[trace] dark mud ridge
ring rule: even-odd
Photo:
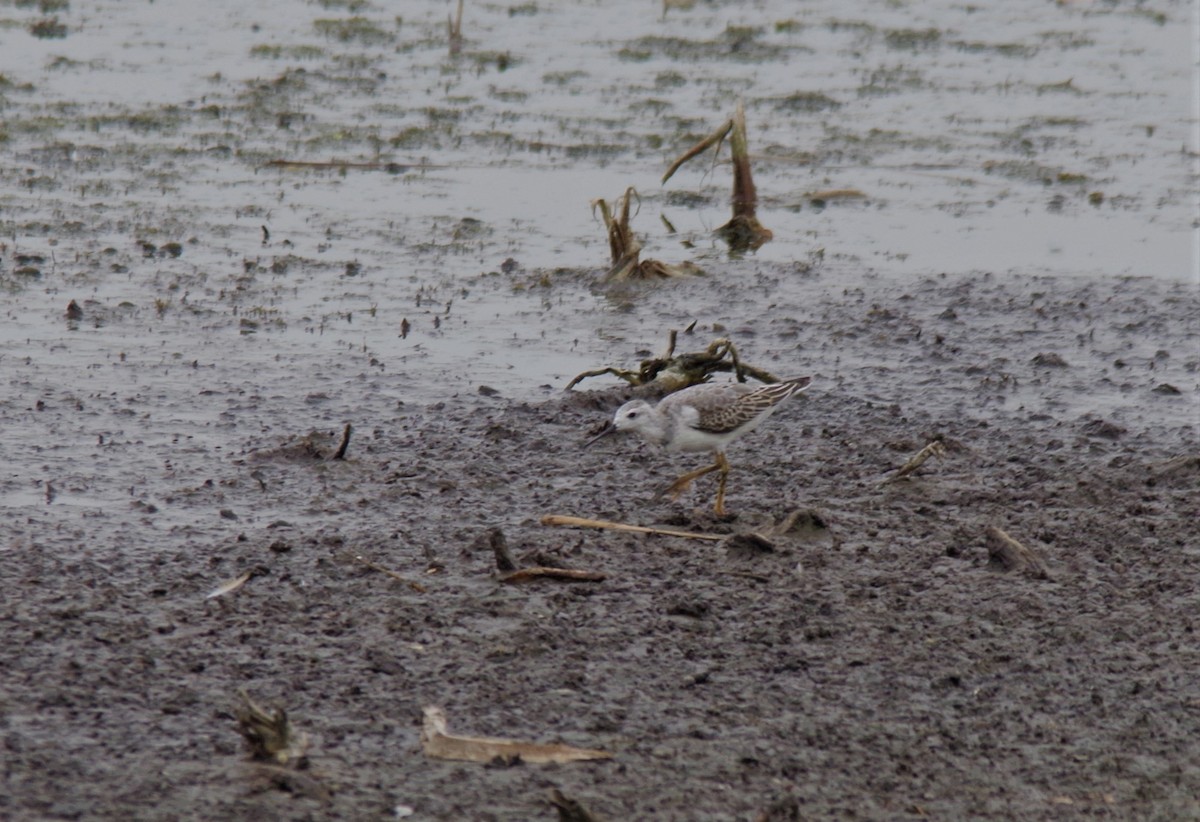
[[[531,399],[473,395],[355,423],[345,460],[329,460],[342,431],[235,431],[233,446],[212,452],[209,475],[161,473],[154,503],[49,524],[38,515],[8,521],[1,553],[0,817],[11,819],[557,819],[553,790],[606,820],[1197,818],[1200,789],[1200,691],[1196,580],[1200,571],[1196,296],[1193,288],[1149,281],[995,280],[970,275],[863,303],[839,297],[804,330],[828,342],[791,353],[815,384],[731,450],[730,519],[713,517],[711,476],[677,503],[652,501],[653,492],[701,459],[666,455],[628,439],[579,448],[628,393],[614,388]],[[455,733],[555,742],[614,753],[614,759],[566,764],[464,763],[426,758],[419,743],[423,707],[442,707]],[[249,762],[236,718],[242,689],[263,706],[281,706],[309,744],[301,767]],[[773,539],[710,540],[542,526],[544,514],[564,514],[721,535],[760,530],[799,512]],[[603,581],[498,581],[494,549],[501,534],[518,566],[560,566],[603,574]],[[905,479],[884,483],[893,470],[934,440],[945,448]],[[182,524],[187,513],[228,523],[225,538]],[[176,444],[143,445],[166,458]]]

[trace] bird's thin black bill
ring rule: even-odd
[[[616,432],[617,429],[610,422],[601,432],[587,440],[583,446],[583,448],[587,448],[599,440],[604,438]]]

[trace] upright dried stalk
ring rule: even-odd
[[[715,232],[725,240],[733,251],[743,251],[756,249],[773,238],[773,233],[759,223],[756,216],[757,194],[752,176],[743,103],[739,100],[733,117],[726,121],[708,136],[686,151],[670,167],[661,179],[664,184],[682,164],[715,145],[718,152],[725,137],[729,136],[733,164],[732,219]]]
[[[462,32],[462,24],[464,0],[458,0],[456,14],[448,19],[448,30],[449,52],[452,56],[459,54],[461,50],[463,41]]]

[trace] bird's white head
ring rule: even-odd
[[[615,413],[612,425],[618,431],[638,431],[654,423],[654,408],[644,400],[632,400],[622,405]]]
[[[615,412],[611,428],[615,432],[636,432],[645,440],[653,444],[663,445],[669,438],[668,431],[670,421],[656,407],[641,399],[628,401]]]
[[[660,443],[666,440],[666,422],[661,414],[650,404],[643,400],[632,400],[621,406],[615,413],[611,423],[602,431],[587,442],[587,447],[603,438],[615,434],[636,432],[649,442]]]

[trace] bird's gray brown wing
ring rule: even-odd
[[[698,430],[714,434],[728,434],[768,411],[777,404],[808,385],[809,379],[803,379],[766,385],[722,402],[715,402],[699,408],[698,419],[689,425]]]

